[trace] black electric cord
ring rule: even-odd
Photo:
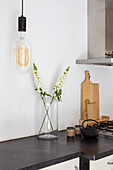
[[[21,11],[22,9],[21,13],[22,12],[20,17],[18,17],[18,31],[23,32],[27,31],[26,30],[26,17],[23,16],[23,12],[24,8],[23,9],[24,4],[23,6],[23,0],[21,1],[22,3],[22,7]]]
[[[23,0],[22,1],[22,17],[23,15]]]

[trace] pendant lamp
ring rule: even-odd
[[[31,63],[31,44],[29,40],[25,38],[27,37],[25,36],[26,32],[26,17],[23,16],[23,0],[22,1],[22,12],[20,17],[18,17],[18,38],[14,41],[13,46],[13,64],[16,69],[20,72],[22,73],[26,73],[29,72]]]

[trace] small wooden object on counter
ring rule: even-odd
[[[75,128],[73,127],[67,127],[67,137],[74,137],[75,135]]]
[[[85,73],[85,80],[82,82],[81,87],[81,118],[82,120],[91,119],[95,119],[95,120],[99,119],[99,84],[95,83],[97,84],[93,84],[90,80],[90,75],[89,71],[86,70]]]
[[[108,123],[106,122],[110,120],[109,117],[110,116],[102,116],[102,118],[95,121],[99,122],[98,123],[98,124],[102,122],[103,123]],[[88,125],[93,125],[95,123],[91,121],[91,123],[89,120]],[[80,119],[79,122],[79,123],[81,126],[83,121],[85,121]]]
[[[79,120],[79,124],[82,125],[82,122],[87,119],[93,119],[97,121],[98,123],[101,122],[107,122],[109,120],[109,116],[102,116],[102,119],[100,119],[99,112],[99,84],[97,83],[92,83],[90,80],[90,73],[87,69],[85,72],[85,80],[82,82],[81,87],[81,120]],[[90,122],[87,123],[90,124]]]

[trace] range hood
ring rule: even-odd
[[[87,64],[106,65],[113,65],[113,0],[88,0],[88,55],[87,59],[77,59],[76,62],[78,64]],[[103,57],[100,57],[101,56]]]
[[[96,58],[92,59],[82,59],[78,60],[80,59],[76,60],[76,64],[88,64],[99,65],[112,66],[113,66],[113,58]]]

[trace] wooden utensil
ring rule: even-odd
[[[99,118],[99,84],[95,83],[97,84],[93,84],[90,80],[90,74],[88,70],[86,71],[85,72],[85,80],[82,82],[81,87],[81,119],[84,120],[89,119],[93,119],[98,120]]]

